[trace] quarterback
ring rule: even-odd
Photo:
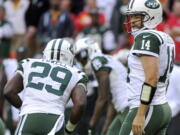
[[[171,119],[171,111],[167,101],[166,95],[166,91],[168,86],[169,81],[169,77],[173,68],[173,62],[175,49],[173,40],[168,34],[153,29],[162,21],[162,9],[161,5],[158,0],[131,0],[129,4],[126,12],[127,22],[125,23],[128,27],[131,33],[134,37],[134,43],[130,51],[128,59],[128,98],[130,105],[130,111],[125,119],[121,129],[119,135],[127,135],[131,134],[140,135],[165,135],[169,123]]]
[[[63,131],[65,105],[71,96],[74,105],[71,114],[70,119],[67,124],[65,128],[65,134],[69,135],[72,133],[81,117],[86,105],[86,86],[87,78],[86,74],[73,67],[74,51],[74,46],[68,41],[64,39],[54,39],[49,41],[44,51],[44,59],[25,59],[18,65],[17,71],[13,78],[6,84],[4,93],[5,97],[10,103],[16,107],[21,109],[20,115],[21,117],[18,124],[15,135],[61,135]],[[18,93],[23,90],[24,92],[23,103],[18,94]]]

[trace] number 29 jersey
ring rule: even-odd
[[[19,65],[16,73],[20,73],[23,78],[24,92],[23,102],[20,115],[28,114],[33,113],[48,113],[55,114],[59,115],[64,113],[65,106],[70,97],[72,90],[78,83],[86,87],[85,84],[86,84],[88,80],[87,75],[83,72],[79,71],[77,68],[68,66],[67,65],[63,65],[59,63],[48,62],[48,61],[41,59],[24,59]]]
[[[128,80],[128,97],[130,105],[130,108],[138,107],[140,103],[140,98],[143,82],[144,84],[145,79],[145,75],[144,71],[140,58],[141,55],[147,55],[157,57],[159,60],[159,64],[158,62],[159,67],[158,71],[159,79],[157,83],[157,88],[155,94],[151,103],[151,105],[156,105],[163,104],[167,102],[166,95],[166,91],[168,86],[169,78],[171,72],[173,67],[174,51],[175,53],[174,43],[171,37],[168,35],[166,33],[154,30],[143,30],[135,36],[135,40],[129,55],[128,60],[128,77],[127,82]]]

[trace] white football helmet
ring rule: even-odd
[[[82,56],[80,56],[83,57],[83,56],[86,57],[85,55],[88,55],[86,56],[90,59],[93,58],[94,55],[98,53],[102,53],[100,48],[97,42],[91,38],[87,37],[85,38],[83,38],[76,41],[75,45],[76,49],[75,53],[76,55],[81,53]],[[84,53],[88,52],[87,53],[87,54]]]
[[[71,66],[73,65],[73,62],[75,54],[75,46],[71,43],[65,39],[61,38],[63,39],[58,38],[60,39],[54,39],[48,42],[45,49],[44,50],[43,55],[44,59],[49,60],[55,61]]]
[[[162,16],[163,12],[162,7],[159,1],[157,0],[131,0],[129,3],[127,10],[125,14],[125,15],[129,16],[130,15],[144,15],[144,19],[142,23],[143,23],[145,29],[146,28],[151,29],[156,27],[156,26],[162,22]],[[130,22],[130,19],[129,20]]]

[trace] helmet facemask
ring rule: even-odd
[[[138,31],[142,29],[144,29],[144,23],[148,21],[150,18],[148,14],[142,13],[130,13],[126,15],[124,25],[125,29],[127,32],[128,33],[133,33]],[[133,19],[134,18],[136,19]]]

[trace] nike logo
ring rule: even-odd
[[[143,38],[146,38],[150,36],[151,35],[144,35]]]

